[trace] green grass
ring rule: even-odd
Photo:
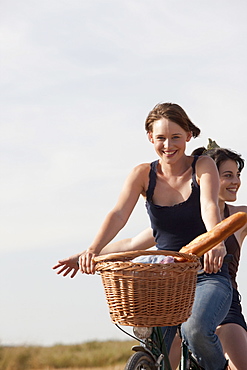
[[[104,341],[106,342],[94,341],[80,344],[70,345],[55,345],[50,347],[28,346],[10,347],[0,346],[0,370],[21,370],[50,369],[94,367],[112,366],[125,363],[132,353],[131,346],[138,343],[134,341]]]

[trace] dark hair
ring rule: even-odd
[[[200,156],[204,154],[206,154],[207,149],[204,147],[200,147],[194,150],[193,151],[191,154],[193,156]]]
[[[192,153],[192,155],[206,155],[212,158],[215,162],[217,166],[218,170],[219,170],[220,165],[224,162],[228,160],[233,160],[237,164],[239,172],[243,171],[244,165],[244,160],[241,156],[241,155],[234,151],[224,148],[217,148],[208,150],[203,147],[202,147],[195,149]]]
[[[187,132],[192,132],[193,138],[197,137],[200,133],[200,129],[192,123],[192,122],[189,118],[186,113],[179,105],[171,103],[160,103],[155,106],[149,113],[146,119],[145,124],[145,128],[147,132],[153,132],[153,123],[158,120],[162,118],[166,118],[177,124],[181,127]]]

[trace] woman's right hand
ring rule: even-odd
[[[222,266],[224,259],[225,255],[226,257],[227,251],[224,242],[222,242],[204,254],[204,271],[209,274],[218,272]]]
[[[79,266],[79,270],[83,273],[90,274],[95,274],[95,264],[93,260],[93,258],[97,255],[89,250],[87,250],[82,254],[80,256],[78,262]]]

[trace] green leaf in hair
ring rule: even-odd
[[[216,148],[220,148],[220,146],[216,143],[217,142],[209,138],[208,140],[209,142],[207,146],[207,150],[216,149]]]

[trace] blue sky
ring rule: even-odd
[[[210,136],[223,147],[234,149],[247,158],[246,136],[247,60],[246,40],[247,34],[246,16],[247,6],[245,1],[171,1],[151,0],[134,1],[68,0],[31,1],[2,0],[0,7],[1,85],[1,125],[0,129],[1,171],[0,193],[1,201],[1,295],[0,344],[34,344],[75,343],[95,339],[126,339],[110,321],[102,287],[99,276],[77,276],[73,279],[57,276],[51,269],[57,260],[87,248],[106,214],[116,201],[125,177],[135,165],[157,159],[154,151],[145,134],[144,121],[147,114],[157,102],[170,101],[180,104],[202,131],[200,137],[188,143],[187,153],[206,143]],[[134,235],[149,225],[143,200],[138,205],[125,229],[119,234],[118,239]],[[247,257],[245,241],[238,280],[247,317],[247,295],[245,266]],[[242,185],[237,204],[246,204],[245,192],[247,173],[245,168],[242,177]]]

